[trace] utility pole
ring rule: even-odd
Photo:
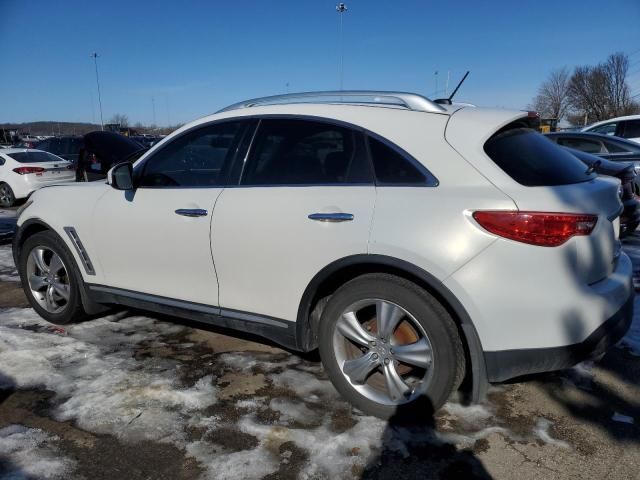
[[[340,57],[339,78],[340,90],[343,90],[343,84],[344,62],[344,58],[343,35],[343,15],[347,10],[346,4],[341,2],[336,5],[336,10],[339,14],[339,20],[340,18],[339,27]]]
[[[438,98],[438,71],[435,71],[434,78],[435,76],[435,93],[434,97]]]
[[[156,117],[155,100],[153,94],[151,98],[152,102],[152,106],[153,120],[153,125],[155,126],[157,125],[156,121]]]
[[[102,110],[101,95],[100,89],[98,69],[97,62],[98,54],[94,51],[91,56],[94,60],[96,79],[98,95],[100,114],[101,130],[104,130],[103,114]]]

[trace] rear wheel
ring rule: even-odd
[[[48,231],[35,234],[27,239],[21,248],[19,262],[19,268],[23,289],[30,303],[39,315],[49,322],[57,324],[66,324],[84,319],[86,315],[82,305],[79,287],[81,279],[73,258],[64,244],[55,233]]]
[[[12,207],[15,203],[15,196],[13,191],[9,185],[5,183],[0,183],[0,206],[5,207]]]
[[[442,406],[464,376],[464,352],[455,324],[445,309],[428,293],[409,281],[387,274],[371,274],[359,277],[345,284],[331,297],[324,310],[319,334],[320,352],[325,370],[339,392],[358,408],[369,414],[384,418],[409,411],[415,408],[436,410]]]

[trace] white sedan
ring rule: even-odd
[[[53,154],[35,149],[2,149],[0,153],[0,207],[11,207],[17,200],[25,198],[33,191],[44,186],[65,182],[74,181],[75,177],[74,167],[72,163]]]

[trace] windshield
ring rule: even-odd
[[[47,152],[41,151],[26,151],[24,152],[20,152],[8,154],[7,155],[16,161],[22,163],[28,163],[51,162],[66,162],[65,160],[57,156]]]

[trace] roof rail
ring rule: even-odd
[[[394,106],[405,108],[409,110],[434,113],[447,113],[447,109],[423,96],[414,93],[381,91],[352,90],[350,91],[328,91],[308,92],[285,94],[252,99],[236,103],[219,110],[218,113],[256,106],[298,103],[340,103],[362,105]]]

